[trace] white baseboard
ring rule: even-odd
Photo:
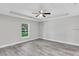
[[[53,41],[66,44],[70,45],[79,46],[79,44],[69,42],[61,41],[53,39],[42,38],[42,39],[50,41]]]
[[[22,41],[17,42],[4,45],[0,46],[0,48],[4,48],[10,46],[11,46],[22,43],[27,42],[38,39],[39,38],[34,38],[36,39],[30,39]]]
[[[30,39],[18,42],[13,43],[0,46],[0,48],[2,48],[6,47],[11,46],[22,43],[27,42],[38,39],[39,38],[34,38],[36,39]],[[69,42],[61,41],[53,39],[41,38],[40,39],[48,40],[49,41],[53,41],[66,44],[77,46],[79,46],[79,44]]]

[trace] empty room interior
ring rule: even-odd
[[[79,56],[79,3],[0,3],[0,56]]]

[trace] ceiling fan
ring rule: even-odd
[[[36,17],[40,17],[38,16],[45,17],[47,16],[45,15],[51,15],[51,13],[49,12],[45,12],[44,10],[40,10],[36,13],[32,13],[32,14],[36,14],[35,18]]]

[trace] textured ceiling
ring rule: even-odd
[[[41,3],[43,4],[39,3],[0,3],[0,13],[3,14],[13,16],[19,17],[18,15],[17,15],[10,13],[12,11],[23,14],[24,15],[25,15],[25,16],[22,16],[21,15],[20,17],[25,17],[26,16],[26,17],[30,17],[28,18],[32,17],[30,18],[41,19],[39,18],[34,17],[37,15],[32,14],[32,12],[36,12],[40,9],[46,10],[52,13],[50,14],[52,15],[47,15],[47,17],[45,18],[56,18],[57,15],[61,15],[66,14],[66,13],[70,15],[64,15],[67,16],[79,15],[79,4],[77,3]],[[63,16],[59,16],[61,17]],[[44,17],[43,19],[45,19]],[[54,17],[54,16],[55,16],[56,17]]]

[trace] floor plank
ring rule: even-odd
[[[78,46],[74,46],[66,44],[55,42],[51,41],[53,42],[41,39],[37,39],[37,40],[32,41],[20,44],[17,45],[4,48],[1,48],[0,51],[0,56],[79,56],[79,47]]]

